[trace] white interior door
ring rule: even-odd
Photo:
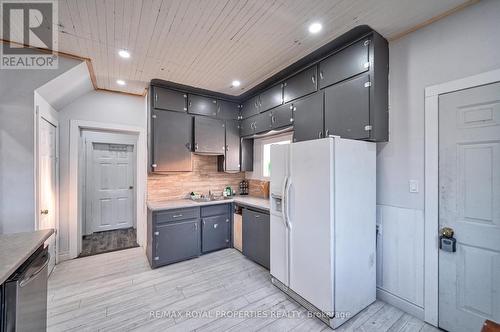
[[[333,240],[334,236],[333,203],[334,188],[333,181],[333,139],[328,138],[291,144],[290,155],[290,177],[287,196],[289,197],[287,206],[288,210],[290,233],[290,288],[319,309],[326,313],[334,315],[334,263]]]
[[[39,124],[39,199],[40,215],[38,229],[47,229],[51,228],[56,230],[56,201],[57,197],[56,192],[56,169],[57,165],[56,146],[56,127],[41,117]],[[50,274],[55,265],[57,249],[56,246],[56,234],[54,234],[46,241],[49,247],[50,259],[48,269]]]
[[[479,331],[485,319],[500,322],[500,82],[443,95],[439,97],[439,219],[440,227],[451,227],[454,231],[456,242],[456,252],[439,251],[439,327],[449,331]]]
[[[90,203],[90,209],[87,209],[86,220],[86,225],[91,228],[89,233],[116,229],[133,227],[134,211],[134,204],[133,200],[134,194],[134,156],[133,145],[98,143],[90,143],[90,153],[87,157],[91,164],[87,166],[87,203]]]

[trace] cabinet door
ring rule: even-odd
[[[242,106],[241,113],[241,114],[244,120],[245,119],[260,113],[259,97],[257,96],[256,96],[244,102]]]
[[[317,68],[318,67],[314,66],[301,72],[289,79],[284,83],[284,103],[288,102],[314,92],[317,90]]]
[[[282,87],[280,83],[268,89],[262,93],[260,94],[259,99],[260,112],[263,112],[280,105],[283,103],[282,91]]]
[[[156,227],[156,232],[154,236],[154,255],[153,260],[156,266],[172,263],[199,256],[200,252],[200,240],[199,219],[180,222],[163,224]]]
[[[218,216],[202,218],[202,252],[204,253],[229,247],[230,240],[229,223],[229,215],[221,215]]]
[[[240,171],[240,145],[239,126],[239,122],[236,120],[226,120],[226,140],[225,163],[225,171]]]
[[[186,94],[178,91],[168,89],[154,86],[153,89],[153,97],[154,95],[153,103],[153,107],[156,109],[183,112],[187,112],[187,103],[186,105],[187,96]]]
[[[190,94],[188,96],[188,112],[193,114],[209,116],[216,117],[218,108],[217,105],[217,100],[213,98],[209,98],[207,97]]]
[[[294,142],[310,140],[324,137],[323,126],[323,91],[320,91],[314,94],[298,100],[293,103],[294,111]]]
[[[243,171],[253,171],[253,155],[254,139],[252,138],[241,138],[240,141],[240,170]]]
[[[268,131],[272,128],[272,122],[271,124],[272,117],[270,111],[262,113],[261,113],[252,117],[254,120],[254,132],[257,133],[262,133]]]
[[[319,87],[323,88],[359,74],[369,70],[369,39],[364,39],[348,47],[320,62],[319,67]]]
[[[194,120],[194,131],[195,135],[194,150],[195,153],[205,153],[210,154],[223,155],[225,151],[225,128],[224,121],[212,118],[200,116],[196,116]]]
[[[192,171],[192,162],[191,158],[192,142],[192,116],[186,113],[166,111],[152,110],[152,128],[153,144],[152,162],[153,160],[152,170],[156,172],[177,171]]]
[[[369,138],[370,129],[369,106],[369,99],[370,85],[365,83],[370,81],[370,75],[364,75],[330,87],[325,90],[325,129],[328,135],[337,135],[345,138],[356,139],[364,139]]]
[[[230,102],[228,101],[218,100],[217,117],[218,118],[222,120],[237,120],[239,116],[240,109],[238,103]]]
[[[268,214],[252,211],[247,209],[243,209],[243,242],[243,254],[257,263],[262,265],[268,269],[270,264],[270,219]]]
[[[285,105],[283,105],[274,109],[270,111],[271,113],[271,128],[274,129],[280,128],[293,125],[294,120],[293,119],[293,105],[289,104]]]
[[[240,126],[240,136],[246,136],[254,134],[254,128],[255,116],[244,119],[244,120],[241,121]]]

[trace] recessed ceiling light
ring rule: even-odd
[[[322,24],[318,22],[313,22],[315,23],[310,24],[308,29],[310,33],[315,34],[321,31],[322,29]]]
[[[126,85],[126,82],[123,80],[119,80],[121,79],[117,80],[116,81],[117,84],[122,86]]]
[[[232,87],[239,87],[241,84],[241,82],[237,80],[233,80],[232,83]]]
[[[130,58],[130,53],[126,50],[121,50],[117,53],[123,58]]]

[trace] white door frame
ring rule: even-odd
[[[94,143],[115,144],[133,145],[133,160],[134,170],[137,164],[137,141],[138,137],[135,133],[134,135],[112,132],[92,132],[86,131],[83,138],[84,138],[86,142]],[[83,227],[84,223],[87,230],[89,226],[87,221],[89,206],[89,202],[87,199],[89,184],[87,176],[88,169],[93,165],[92,155],[90,154],[93,150],[91,146],[85,146],[83,165],[79,165],[85,170],[81,172],[83,189],[82,206],[83,207],[82,214],[82,230],[88,233]],[[137,172],[134,172],[133,195],[136,193],[137,181],[136,176]],[[137,202],[134,198],[132,202],[133,206],[133,212],[137,215],[136,211],[137,207]],[[133,217],[133,226],[137,227],[137,220]],[[116,135],[121,135],[121,137],[117,137]]]
[[[40,183],[41,179],[40,158],[41,160],[40,151],[40,144],[41,140],[40,135],[40,125],[41,121],[47,121],[55,127],[55,135],[56,133],[55,141],[56,165],[55,163],[56,170],[55,187],[56,185],[55,200],[55,228],[54,232],[55,240],[55,263],[59,264],[59,166],[59,127],[57,115],[51,113],[48,109],[41,108],[37,105],[35,107],[35,133],[34,138],[35,142],[34,149],[35,158],[34,167],[34,171],[35,179],[34,183],[35,203],[35,208],[34,212],[35,216],[34,221],[35,219],[34,229],[39,231],[40,207]]]
[[[137,139],[136,160],[136,179],[137,183],[136,194],[136,198],[137,206],[136,210],[137,234],[137,243],[145,249],[146,239],[147,213],[146,206],[147,170],[147,153],[146,128],[125,125],[79,120],[70,120],[70,126],[69,159],[69,252],[70,258],[76,258],[81,250],[82,227],[81,212],[82,210],[81,197],[79,197],[79,191],[81,179],[79,178],[80,170],[79,156],[82,147],[80,137],[82,130],[98,130],[120,132],[138,135]]]
[[[434,326],[438,326],[438,308],[439,302],[438,291],[439,247],[438,239],[439,223],[439,219],[438,160],[439,147],[438,143],[439,131],[439,95],[493,83],[500,82],[500,69],[495,70],[429,87],[425,88],[425,189],[424,193],[425,197],[424,252],[424,320]]]

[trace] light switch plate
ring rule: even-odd
[[[419,191],[419,184],[417,180],[409,180],[409,192],[412,193],[418,193]]]

